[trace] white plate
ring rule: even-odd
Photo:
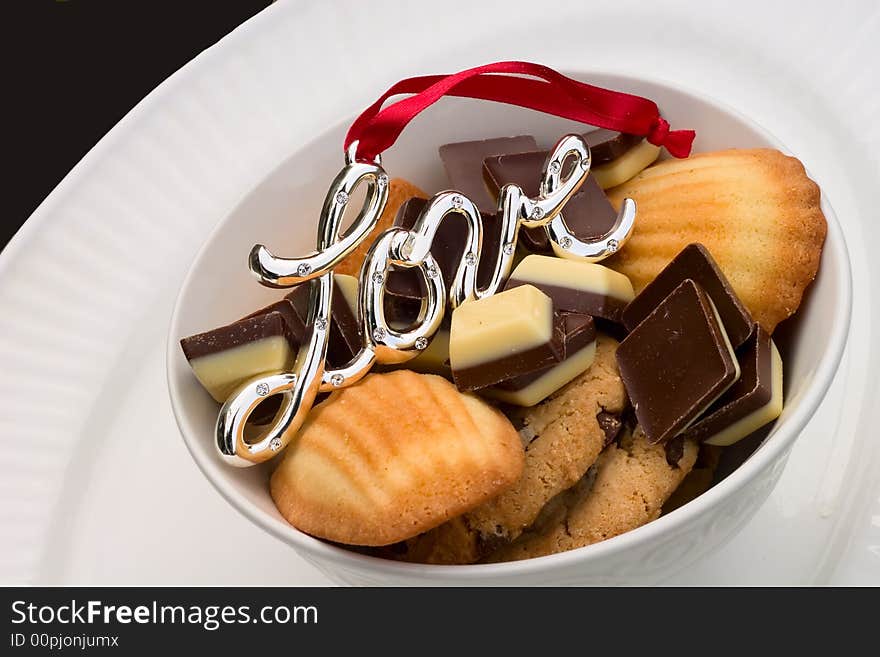
[[[880,583],[880,448],[873,428],[880,419],[876,390],[868,386],[878,365],[877,285],[880,263],[867,255],[880,246],[880,232],[872,199],[878,174],[880,88],[870,63],[880,60],[880,10],[868,1],[829,9],[802,5],[796,13],[761,2],[739,2],[735,13],[697,3],[690,7],[626,2],[586,10],[583,3],[553,3],[554,12],[534,16],[534,2],[490,4],[453,1],[406,7],[391,3],[275,4],[163,84],[119,124],[43,203],[0,257],[0,451],[0,583],[163,584],[326,584],[326,577],[233,511],[201,476],[182,444],[171,414],[164,376],[164,339],[175,293],[192,257],[212,227],[294,150],[366,105],[394,80],[417,73],[446,71],[504,58],[534,59],[561,68],[631,72],[679,82],[726,102],[771,130],[801,158],[835,206],[850,247],[854,280],[854,313],[848,350],[830,393],[796,445],[780,483],[760,512],[728,546],[684,572],[670,574],[669,583]],[[259,557],[246,572],[226,566],[244,551]]]

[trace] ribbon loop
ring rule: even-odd
[[[353,122],[345,139],[346,150],[356,141],[356,158],[361,161],[371,161],[394,143],[409,122],[425,109],[444,96],[454,96],[486,100],[520,106],[602,128],[646,137],[650,143],[664,147],[675,157],[688,157],[695,134],[692,130],[672,130],[654,102],[643,97],[593,86],[567,77],[545,66],[527,62],[509,61],[484,65],[449,75],[420,76],[402,80],[391,87]],[[384,108],[383,104],[390,98],[402,94],[413,94]]]

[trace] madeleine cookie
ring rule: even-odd
[[[392,226],[400,208],[408,200],[414,197],[427,198],[426,194],[418,187],[402,178],[392,178],[389,182],[388,198],[385,208],[379,218],[375,227],[351,254],[337,265],[333,271],[337,274],[347,274],[357,277],[369,249],[378,236]]]
[[[598,458],[593,482],[587,478],[553,502],[554,515],[525,533],[512,543],[500,548],[487,559],[492,562],[517,560],[547,555],[589,545],[619,535],[643,525],[659,517],[664,503],[680,485],[695,463],[698,449],[694,441],[684,441],[682,457],[676,466],[669,465],[664,446],[649,443],[641,429],[637,428],[633,434],[623,436],[619,444],[611,444]]]
[[[638,216],[633,234],[621,252],[602,263],[629,276],[638,294],[688,243],[699,242],[705,245],[754,319],[768,332],[797,310],[805,289],[816,275],[826,231],[826,220],[820,208],[820,189],[807,176],[801,161],[772,149],[733,149],[695,155],[686,159],[664,161],[646,169],[629,181],[607,191],[609,198],[617,208],[627,196],[637,202]]]
[[[288,447],[270,481],[270,492],[280,513],[297,528],[312,535],[345,544],[375,546],[391,544],[429,530],[499,494],[516,481],[523,469],[523,448],[516,430],[501,412],[474,396],[460,393],[444,378],[402,370],[384,374],[371,374],[354,386],[336,392],[313,409],[295,440]]]
[[[468,512],[450,528],[449,523],[408,542],[407,549],[397,558],[430,563],[474,563],[501,544],[516,538],[524,529],[532,524],[548,501],[580,480],[594,462],[606,443],[605,417],[608,413],[620,415],[626,404],[626,395],[618,373],[614,354],[617,344],[613,339],[601,334],[597,338],[596,357],[590,368],[537,406],[516,411],[523,428],[519,431],[525,443],[525,468],[517,481],[499,495]]]

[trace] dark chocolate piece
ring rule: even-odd
[[[340,285],[337,276],[334,281],[334,289],[328,338],[327,362],[330,367],[337,368],[346,365],[360,351],[362,344],[359,324],[355,309],[351,306]],[[289,301],[301,323],[305,322],[308,310],[309,291],[308,284],[302,284],[293,288],[291,292],[286,295],[285,299]]]
[[[582,135],[590,149],[592,166],[599,166],[610,162],[620,157],[643,141],[641,136],[617,132],[606,129],[599,129]]]
[[[623,427],[623,423],[619,414],[613,414],[603,410],[596,415],[597,422],[605,435],[605,439],[603,444],[603,448],[608,446],[617,439]]]
[[[527,196],[536,197],[539,193],[542,168],[549,151],[530,151],[497,155],[484,159],[482,174],[493,198],[497,201],[501,188],[506,184],[517,184]],[[546,231],[542,226],[533,228],[520,228],[519,240],[528,250],[538,253],[553,253]],[[569,204],[575,199],[571,198]]]
[[[431,253],[434,256],[448,292],[451,286],[463,255],[467,232],[466,222],[460,217],[449,216],[439,225],[432,244]],[[500,250],[501,234],[501,215],[481,213],[483,232],[483,246],[478,266],[477,279],[478,287],[483,288],[489,285]],[[398,269],[389,273],[385,294],[421,300],[426,292],[423,277],[418,271]],[[428,201],[420,198],[410,198],[400,209],[394,223],[395,227],[411,229]]]
[[[384,308],[386,320],[392,328],[399,329],[404,329],[413,325],[416,321],[421,308],[422,302],[420,298],[390,294],[386,293],[384,296]],[[408,276],[412,274],[402,270],[392,270],[394,276],[403,275]],[[444,317],[447,318],[450,314],[448,311]],[[392,275],[389,274],[389,281]]]
[[[684,452],[684,437],[680,434],[670,439],[665,445],[665,450],[667,463],[673,468],[677,468]]]
[[[281,407],[281,403],[283,399],[283,395],[273,395],[264,399],[251,413],[248,419],[248,424],[257,425],[268,425],[276,416]]]
[[[616,224],[618,214],[612,205],[594,177],[590,176],[585,180],[580,189],[566,204],[563,213],[564,220],[570,232],[580,239],[584,240],[598,238],[608,233]]]
[[[571,233],[583,240],[600,237],[612,229],[617,220],[617,213],[598,184],[593,176],[589,176],[578,191],[566,204],[562,213],[566,224]],[[519,185],[528,196],[535,197],[539,192],[543,165],[549,153],[548,151],[533,151],[487,158],[484,162],[484,174],[488,187],[496,199],[503,185],[513,183]],[[546,231],[543,227],[522,230],[521,237],[526,248],[540,252],[546,252],[551,250]]]
[[[514,152],[486,157],[483,162],[482,174],[492,196],[497,199],[502,187],[507,184],[517,184],[527,196],[535,197],[539,194],[542,169],[550,151],[528,151],[526,152]],[[563,178],[569,172],[563,171]]]
[[[637,296],[624,311],[622,317],[625,327],[631,331],[670,293],[685,279],[691,279],[700,285],[713,301],[732,345],[735,348],[744,343],[751,333],[754,323],[748,311],[741,302],[707,249],[699,243],[693,243],[684,248]]]
[[[774,369],[782,365],[770,336],[758,325],[752,335],[738,351],[738,359],[741,371],[741,378],[713,404],[700,419],[684,432],[685,437],[698,441],[711,440],[715,445],[729,445],[740,440],[777,417],[782,409],[781,391],[782,375]]]
[[[739,378],[739,366],[708,296],[694,281],[686,279],[667,298],[620,343],[616,355],[621,377],[634,408],[638,421],[651,443],[667,441],[683,430]]]
[[[485,158],[496,155],[534,150],[538,147],[532,136],[517,136],[455,143],[440,146],[439,153],[445,168],[450,186],[468,197],[481,212],[495,214],[497,210],[496,203],[485,187],[482,174],[483,162]]]

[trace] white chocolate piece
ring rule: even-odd
[[[633,287],[628,277],[600,264],[586,262],[549,256],[532,254],[524,258],[511,273],[510,279],[522,280],[539,285],[551,285],[599,295],[613,297],[628,304],[635,296]]]
[[[334,274],[334,279],[338,286],[347,304],[356,317],[358,313],[358,295],[359,283],[357,277],[345,274]]]
[[[756,410],[730,425],[704,442],[711,445],[722,446],[728,446],[747,436],[766,424],[778,418],[783,409],[783,366],[781,357],[775,345],[771,339],[771,385],[772,391],[770,400],[766,405]]]
[[[603,165],[593,167],[590,172],[595,178],[600,187],[604,190],[621,184],[629,180],[656,161],[660,153],[660,147],[650,144],[646,139],[639,144],[632,148],[618,158]]]
[[[525,387],[518,390],[504,390],[496,388],[488,388],[479,392],[486,396],[512,404],[527,407],[534,406],[557,390],[561,388],[589,368],[595,359],[596,349],[596,340],[581,349],[555,366],[551,367],[547,372]]]
[[[454,309],[451,322],[449,353],[451,366],[455,370],[462,370],[507,357],[549,343],[553,335],[553,304],[551,298],[532,285],[522,285],[482,299],[467,302]]]
[[[432,338],[427,348],[422,351],[419,355],[405,364],[406,369],[410,369],[422,373],[431,373],[449,377],[450,373],[449,353],[450,333],[449,329],[439,329]]]
[[[283,336],[278,335],[264,338],[228,349],[196,358],[190,361],[193,373],[214,399],[221,403],[225,402],[232,392],[248,378],[262,374],[276,373],[289,370],[293,364],[296,354],[291,348],[287,339]],[[242,377],[243,372],[248,373],[246,377]]]

